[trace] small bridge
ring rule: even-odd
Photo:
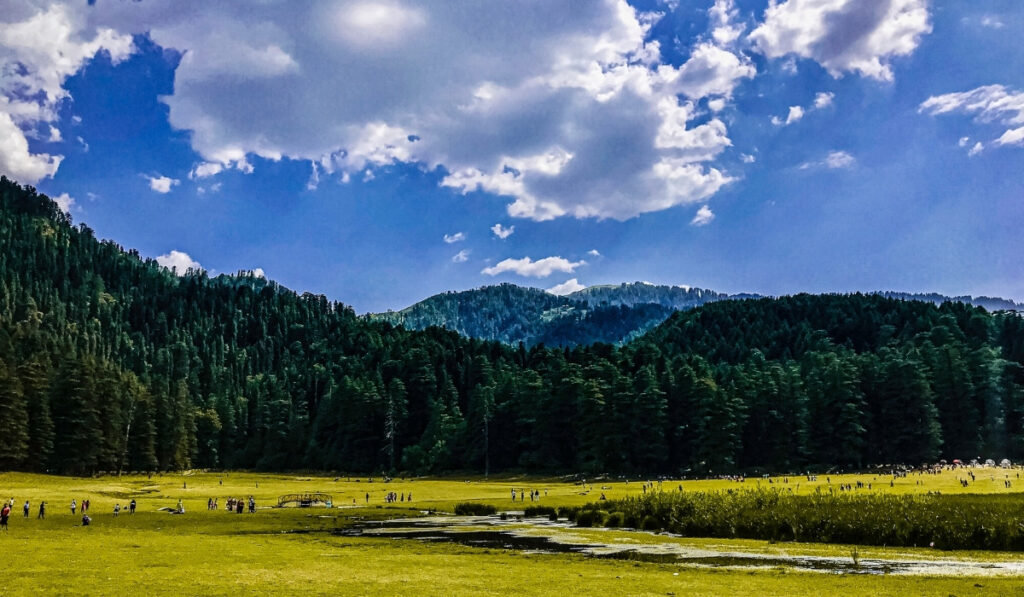
[[[331,495],[317,492],[315,493],[291,494],[279,496],[278,507],[282,507],[291,504],[296,504],[300,507],[310,507],[319,504],[330,506],[333,501]]]

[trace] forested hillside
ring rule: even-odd
[[[637,304],[618,301],[589,301],[584,297],[554,295],[543,290],[505,283],[461,292],[447,292],[432,296],[403,310],[369,315],[370,319],[387,322],[414,330],[423,330],[433,326],[443,327],[469,337],[516,345],[521,342],[529,347],[541,344],[566,347],[582,346],[599,342],[617,344],[638,336],[664,321],[676,308],[651,301]]]
[[[708,302],[733,298],[749,298],[755,295],[728,295],[704,289],[634,282],[617,285],[592,286],[564,296],[556,296],[541,289],[522,287],[508,283],[459,292],[446,292],[430,297],[403,310],[369,315],[370,318],[417,330],[438,326],[478,339],[494,340],[513,345],[522,342],[529,347],[541,344],[564,347],[583,346],[596,343],[620,344],[637,337],[661,323],[676,310],[693,308]]]
[[[350,309],[319,296],[301,295],[251,275],[209,277],[201,271],[180,277],[111,242],[99,242],[85,225],[76,226],[47,198],[0,178],[0,468],[73,473],[203,467],[427,472],[505,470],[658,473],[788,470],[953,458],[1024,458],[1024,318],[954,303],[940,305],[860,295],[809,296],[716,302],[676,314],[651,333],[620,348],[604,344],[569,349],[519,348],[467,338],[435,327],[420,333],[357,317]]]
[[[562,347],[584,346],[596,343],[620,344],[637,338],[661,323],[677,310],[688,310],[714,301],[762,298],[755,294],[725,294],[706,289],[635,282],[616,285],[596,285],[562,296],[556,296],[538,288],[522,287],[508,283],[457,292],[447,292],[432,296],[403,310],[367,315],[369,319],[387,322],[414,330],[423,330],[435,325],[466,336],[486,340],[496,340],[514,346],[521,342],[528,347],[540,344]],[[1022,307],[1012,301],[1000,298],[963,296],[949,297],[933,293],[919,294],[886,291],[870,293],[888,298],[929,302],[937,305],[946,302],[960,302],[995,310],[1013,310]]]

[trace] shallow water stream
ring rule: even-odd
[[[644,542],[624,541],[621,536],[608,541],[581,536],[570,523],[531,519],[514,519],[502,520],[497,516],[431,516],[427,517],[361,523],[354,528],[339,531],[340,535],[383,538],[390,540],[413,540],[455,543],[472,547],[521,551],[525,553],[575,553],[591,557],[692,566],[749,569],[778,568],[840,574],[892,574],[988,576],[995,575],[1024,575],[1024,561],[980,561],[949,558],[924,559],[916,558],[862,558],[808,555],[791,555],[783,553],[762,553],[689,546],[672,540],[673,536],[664,536],[666,541],[649,541],[661,535],[644,533]]]

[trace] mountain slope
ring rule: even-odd
[[[428,298],[401,311],[372,314],[368,318],[419,330],[434,326],[442,327],[470,337],[498,341],[508,344],[579,346],[597,342],[617,344],[639,336],[663,321],[676,310],[692,308],[711,301],[729,299],[728,295],[697,288],[661,286],[637,282],[629,284],[590,287],[565,296],[557,296],[536,288],[522,287],[508,283],[459,292],[446,292]]]

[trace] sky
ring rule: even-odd
[[[198,267],[213,275],[250,270],[300,292],[323,294],[363,312],[402,308],[438,292],[509,282],[566,293],[586,286],[637,281],[766,294],[888,290],[998,296],[1024,302],[1024,2],[1017,0],[559,0],[275,0],[245,1],[0,0],[0,174],[49,194],[78,223],[179,273]]]

